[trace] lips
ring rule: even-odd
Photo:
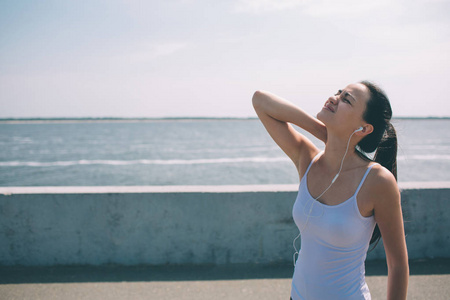
[[[332,105],[326,104],[325,103],[324,108],[332,112],[333,114],[335,111],[333,107],[330,106]]]

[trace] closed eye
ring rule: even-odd
[[[342,94],[343,91],[342,90],[338,90],[336,94],[334,95],[336,96],[343,95],[339,98],[342,98],[342,101],[351,105],[352,105],[351,101],[350,101],[346,98],[345,97],[349,94],[347,93]]]

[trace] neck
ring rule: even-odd
[[[357,142],[355,136],[344,138],[330,135],[327,140],[323,156],[323,161],[326,167],[331,170],[336,171],[340,168],[342,160],[345,155],[345,159],[343,163],[343,170],[349,167],[355,163],[357,156],[354,150],[356,146]],[[348,149],[346,155],[345,154],[348,144]]]

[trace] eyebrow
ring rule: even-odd
[[[354,102],[356,102],[357,101],[355,97],[351,94],[349,92],[345,91],[344,94],[345,94],[344,97],[346,97],[348,95],[353,98]]]

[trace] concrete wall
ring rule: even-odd
[[[173,264],[282,263],[291,262],[293,253],[292,240],[298,233],[291,216],[291,209],[296,196],[297,186],[287,185],[271,186],[241,186],[129,187],[54,187],[0,188],[0,265],[104,264],[109,263],[130,265],[137,264]],[[413,183],[401,185],[404,216],[410,258],[439,257],[450,257],[450,218],[446,217],[450,210],[450,183]],[[385,255],[381,245],[367,257],[370,259],[381,258]]]

